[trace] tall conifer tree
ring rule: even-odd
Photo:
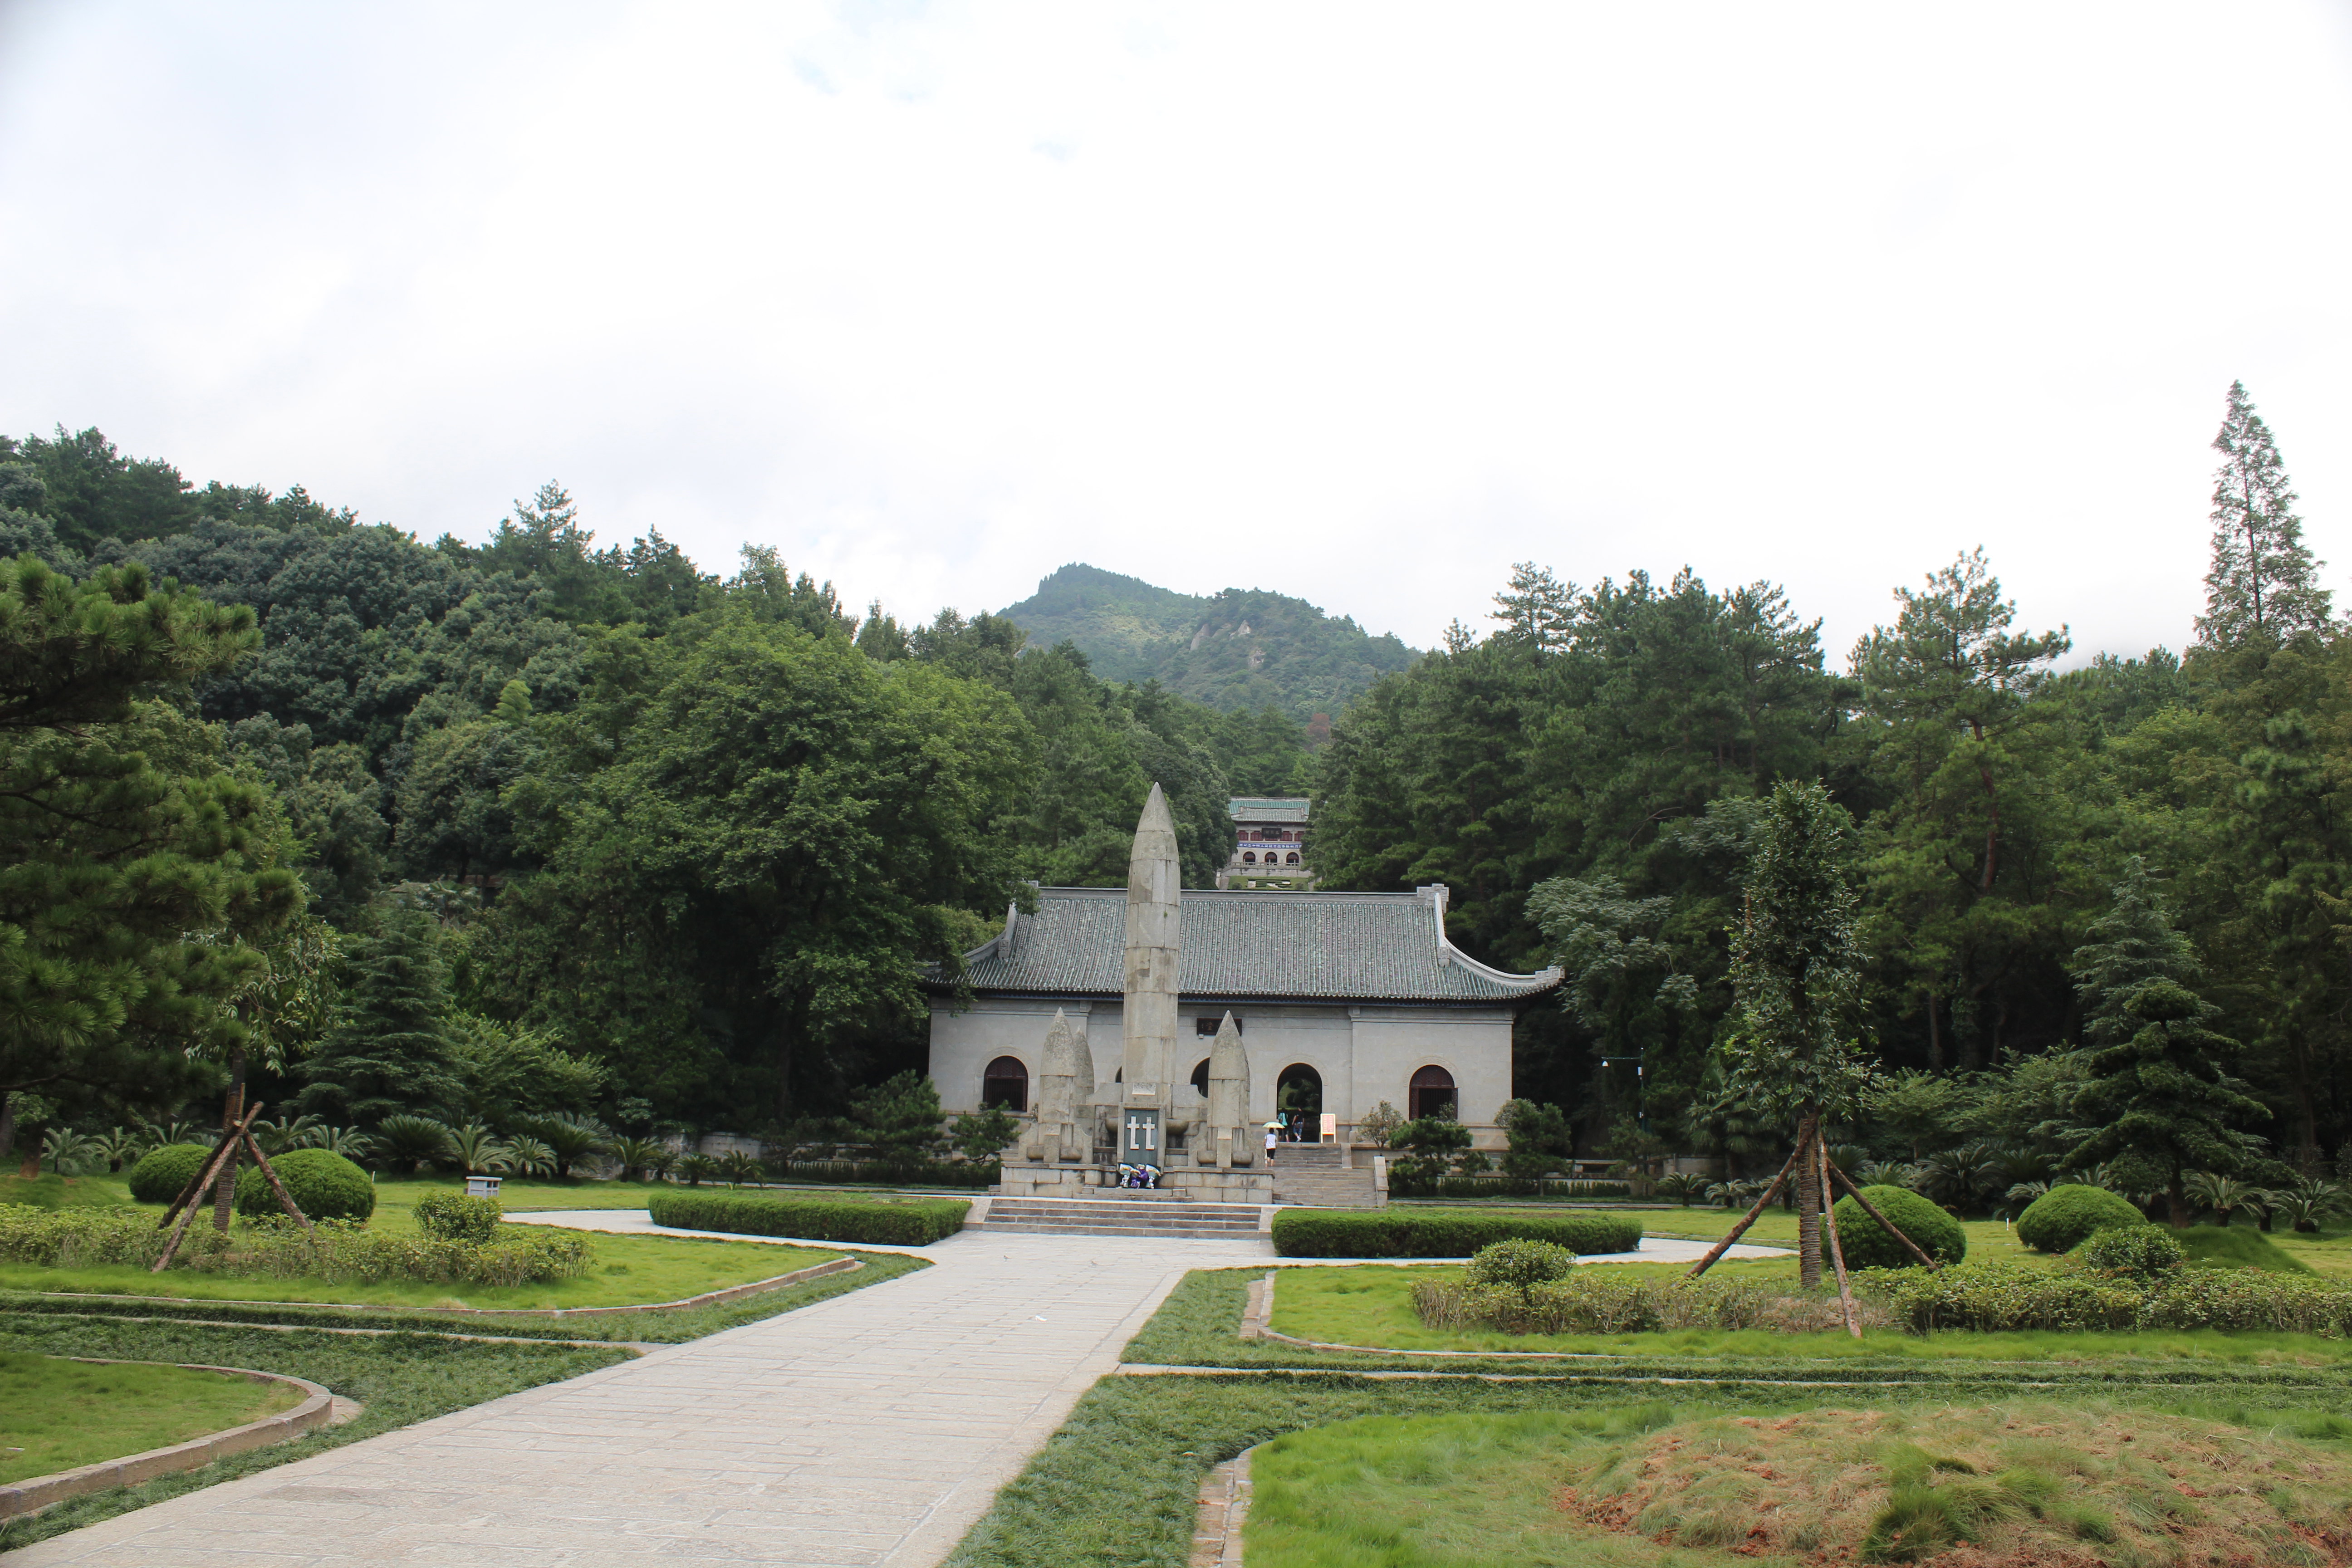
[[[2319,566],[2302,539],[2301,521],[2293,510],[2296,500],[2272,433],[2249,399],[2242,382],[2231,383],[2224,421],[2212,445],[2225,458],[2216,474],[2212,514],[2212,562],[2206,581],[2209,592],[2207,610],[2196,622],[2200,641],[2210,647],[2233,647],[2253,637],[2283,642],[2300,631],[2319,629],[2329,620],[2331,595],[2315,579]]]

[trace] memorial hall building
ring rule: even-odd
[[[1487,1146],[1499,1146],[1495,1113],[1512,1094],[1512,1024],[1518,1012],[1558,987],[1561,971],[1510,974],[1476,962],[1453,946],[1446,935],[1447,888],[1435,884],[1407,893],[1187,889],[1181,893],[1180,1038],[1198,1041],[1191,1089],[1205,1095],[1211,1042],[1223,1016],[1233,1014],[1248,1058],[1252,1120],[1264,1122],[1281,1106],[1335,1116],[1341,1138],[1383,1100],[1408,1118],[1447,1108]],[[949,1114],[995,1105],[1025,1113],[1035,1097],[1043,1045],[1057,1009],[1084,1035],[1097,1085],[1109,1086],[1121,1062],[1126,889],[1039,889],[1034,914],[1009,911],[1003,931],[965,958],[972,1001],[961,1012],[945,984],[934,987],[929,1068]]]

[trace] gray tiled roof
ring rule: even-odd
[[[1229,813],[1235,821],[1306,824],[1309,819],[1309,801],[1306,798],[1235,797],[1228,801]]]
[[[1181,896],[1182,944],[1181,991],[1187,995],[1355,1001],[1503,1002],[1534,996],[1557,985],[1562,972],[1512,975],[1477,963],[1441,939],[1442,889],[1409,894],[1185,890]],[[1015,915],[1000,937],[966,956],[971,984],[980,993],[1118,996],[1123,992],[1125,889],[1043,889],[1036,913]]]

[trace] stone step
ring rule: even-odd
[[[1277,1172],[1286,1167],[1297,1169],[1324,1169],[1338,1170],[1342,1168],[1342,1150],[1336,1144],[1297,1144],[1283,1143],[1278,1145],[1273,1166]],[[1369,1170],[1369,1160],[1359,1163]]]
[[[1193,1226],[1171,1226],[1159,1227],[1103,1223],[1080,1225],[1069,1224],[1000,1224],[992,1218],[976,1228],[982,1232],[1023,1235],[1124,1237],[1168,1239],[1232,1239],[1254,1237],[1258,1234],[1256,1226],[1215,1228]]]
[[[1101,1217],[1121,1217],[1181,1219],[1242,1219],[1255,1216],[1259,1205],[1208,1203],[1155,1204],[1119,1199],[1072,1199],[1012,1196],[992,1199],[989,1210],[990,1217],[1019,1214]]]
[[[1231,1230],[1255,1230],[1260,1222],[1255,1210],[1244,1217],[1200,1216],[1168,1216],[1125,1214],[1089,1215],[1076,1213],[1005,1213],[993,1208],[982,1223],[986,1226],[1068,1225],[1080,1226],[1111,1225],[1145,1229],[1185,1228]]]

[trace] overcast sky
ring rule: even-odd
[[[1713,585],[1770,577],[1824,628],[1833,661],[1922,574],[1981,542],[2031,627],[2071,622],[2079,653],[2183,644],[2201,598],[2214,432],[2230,380],[2242,377],[2278,436],[2330,581],[2352,607],[2351,16],[2324,5],[161,5],[0,0],[0,429],[100,426],[129,453],[169,457],[192,478],[291,486],[423,535],[483,536],[514,498],[560,478],[605,542],[656,527],[716,570],[748,539],[903,617],[1003,606],[1073,559],[1197,593],[1248,585],[1292,593],[1427,647],[1454,616],[1479,624],[1512,561],[1533,558],[1578,581],[1691,565]]]

